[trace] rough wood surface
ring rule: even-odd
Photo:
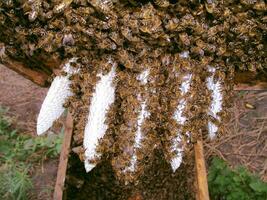
[[[237,72],[235,75],[235,80],[234,78],[235,86],[234,90],[267,90],[267,72]]]
[[[258,82],[258,83],[254,85],[242,83],[237,84],[234,89],[234,90],[241,91],[239,90],[252,91],[267,90],[267,82]]]
[[[203,143],[201,139],[200,139],[194,144],[195,160],[196,173],[197,185],[197,192],[196,197],[197,195],[197,200],[209,200],[208,184],[207,179],[207,175],[205,161],[204,156]]]
[[[73,129],[73,121],[72,117],[70,113],[69,112],[66,119],[65,128],[64,137],[61,150],[60,159],[58,168],[57,177],[54,193],[54,200],[62,200],[63,196],[63,192],[65,183],[66,174],[67,170],[68,160],[70,149],[71,142]]]
[[[31,81],[40,86],[45,87],[49,85],[47,81],[49,77],[50,76],[45,73],[40,71],[36,71],[24,66],[23,63],[17,62],[18,61],[14,61],[10,62],[5,62],[4,65],[14,71],[21,75],[27,79],[31,80]]]

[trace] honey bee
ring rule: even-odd
[[[179,25],[179,20],[176,18],[172,18],[172,20],[171,18],[165,26],[165,28],[171,31],[177,30],[176,29]]]
[[[84,155],[85,151],[83,147],[84,146],[78,146],[73,148],[72,147],[72,151],[76,154],[78,155],[80,160],[83,161],[85,160],[85,156]]]
[[[212,14],[214,12],[216,5],[215,0],[207,0],[205,3],[205,7],[207,12]]]
[[[3,2],[2,2],[6,7],[10,8],[14,6],[13,1],[14,0],[3,0]]]
[[[38,14],[38,11],[34,10],[30,12],[28,16],[29,21],[33,22],[38,16],[39,12]]]
[[[6,51],[5,44],[0,42],[0,60],[2,60],[3,61],[6,56],[5,51]]]
[[[154,0],[155,4],[160,7],[165,8],[167,8],[169,5],[169,1],[167,0]]]
[[[28,18],[30,22],[31,22],[35,21],[39,14],[41,9],[41,0],[37,0],[33,1],[28,1],[30,5],[31,3],[31,10],[28,15]]]
[[[60,13],[64,11],[65,9],[69,7],[73,0],[62,0],[62,2],[54,7],[53,11],[56,13]]]
[[[38,40],[37,48],[42,48],[52,45],[53,43],[54,34],[52,32],[48,32],[44,37],[40,38],[39,42]]]
[[[255,10],[262,11],[266,11],[267,7],[266,2],[265,2],[262,0],[261,0],[256,3],[255,4],[253,7]]]
[[[108,14],[113,7],[113,2],[110,0],[92,0],[89,2],[98,12]]]
[[[252,5],[256,3],[258,1],[256,0],[241,0],[241,2],[240,0],[241,4],[248,5]]]
[[[118,59],[122,65],[126,67],[127,68],[132,69],[134,66],[134,61],[132,56],[125,50],[122,50],[117,53]]]
[[[68,34],[64,34],[62,42],[63,46],[73,46],[75,42],[73,37],[71,33],[66,33]]]
[[[183,44],[187,46],[191,45],[190,44],[190,40],[189,37],[187,33],[180,33],[179,36],[179,38],[182,43]]]
[[[87,6],[88,5],[87,2],[89,1],[85,0],[73,0],[73,3],[83,6]]]

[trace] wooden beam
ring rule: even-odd
[[[57,178],[54,191],[54,200],[62,200],[63,196],[63,192],[64,188],[66,175],[68,162],[68,159],[71,147],[70,149],[70,147],[72,138],[73,126],[73,121],[72,117],[70,113],[68,113],[67,116],[65,124],[65,128],[64,137],[61,150],[60,159],[58,167]]]
[[[49,75],[45,74],[45,73],[33,70],[25,66],[24,65],[23,63],[15,61],[11,61],[13,62],[7,60],[7,61],[4,62],[3,65],[11,69],[21,75],[27,79],[31,80],[31,81],[40,86],[45,87],[49,85],[47,81],[49,77]]]
[[[197,195],[196,199],[199,200],[209,200],[209,193],[208,188],[207,175],[205,162],[203,146],[203,142],[202,139],[198,139],[196,143],[194,144],[195,162],[196,169],[197,187]]]
[[[234,90],[241,91],[239,90],[250,91],[256,91],[267,90],[267,82],[258,82],[258,83],[253,85],[244,83],[240,83],[236,85],[235,84]]]
[[[267,90],[267,72],[252,72],[246,71],[244,72],[236,72],[234,80],[235,85],[234,89],[237,90]]]

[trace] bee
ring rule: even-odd
[[[117,46],[113,41],[108,38],[100,40],[99,39],[98,47],[101,49],[107,49],[114,50],[118,47]]]
[[[73,0],[73,3],[78,4],[82,6],[87,6],[88,5],[87,1],[88,2],[87,0]]]
[[[109,37],[113,42],[119,46],[122,46],[123,42],[123,40],[120,36],[119,33],[114,32],[110,32],[112,33],[109,33]]]
[[[216,6],[215,0],[207,0],[205,3],[205,7],[207,12],[212,14],[212,12],[213,14]]]
[[[47,32],[49,33],[46,33],[46,35],[39,39],[41,40],[38,41],[37,48],[42,48],[52,45],[53,43],[54,34],[51,32]]]
[[[154,3],[158,6],[163,8],[167,8],[169,5],[169,1],[167,0],[154,0]]]
[[[132,69],[134,67],[134,63],[135,63],[133,58],[131,54],[130,54],[125,50],[121,50],[117,52],[118,59],[123,66],[129,69]]]
[[[110,11],[113,7],[113,2],[110,0],[92,0],[89,2],[97,11],[102,13],[102,12],[106,14],[110,12]]]
[[[72,147],[72,151],[76,154],[78,155],[80,160],[83,161],[85,160],[85,156],[84,155],[85,151],[83,147],[84,146],[78,146],[73,148]]]
[[[138,37],[134,36],[133,35],[131,30],[127,27],[122,27],[121,30],[121,34],[128,40],[132,42],[139,42],[140,40]]]
[[[51,19],[53,16],[53,12],[51,11],[47,11],[49,12],[43,13],[44,20],[45,19]]]
[[[30,12],[28,16],[29,21],[32,22],[37,18],[39,13],[37,12],[39,11],[34,10]]]
[[[4,0],[4,2],[2,3],[4,3],[6,7],[10,8],[14,6],[13,1],[14,0]]]
[[[36,0],[34,1],[28,1],[31,5],[31,10],[28,15],[28,18],[30,22],[31,22],[35,21],[39,14],[41,10],[41,2],[40,0]]]
[[[50,21],[50,23],[48,25],[49,29],[64,29],[65,25],[64,21],[59,19],[57,19]]]
[[[5,53],[6,50],[5,45],[4,43],[0,43],[0,60],[2,60],[6,57],[7,57]]]
[[[87,16],[91,15],[95,12],[93,8],[91,7],[81,7],[77,8],[77,13],[80,13],[82,15]]]
[[[176,30],[176,29],[179,25],[179,20],[176,18],[172,18],[172,20],[171,18],[165,26],[166,29],[172,31]]]
[[[248,5],[252,5],[256,3],[258,1],[256,0],[241,0],[241,2],[240,0],[241,4]]]
[[[260,11],[266,11],[267,7],[266,3],[263,1],[258,1],[253,7],[255,10]]]
[[[179,34],[179,38],[183,45],[184,44],[185,46],[189,46],[190,44],[190,40],[188,34],[184,32],[185,33],[181,33]]]
[[[63,46],[73,46],[75,43],[73,36],[71,33],[66,33],[68,34],[64,34],[62,42]]]
[[[53,13],[60,13],[64,11],[65,9],[69,7],[73,0],[62,0],[62,2],[54,7],[53,11],[55,12]]]
[[[71,20],[69,20],[73,23],[80,23],[82,25],[86,25],[87,22],[86,21],[85,17],[83,17],[77,14],[72,13],[70,14]]]
[[[190,48],[190,52],[192,53],[200,56],[204,56],[204,50],[201,48],[197,46],[198,47],[194,46]]]

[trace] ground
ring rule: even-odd
[[[267,117],[267,91],[255,92],[237,91],[235,96],[231,110],[231,116],[229,122],[226,127],[226,133],[214,141],[205,143],[206,158],[209,162],[210,155],[217,155],[225,160],[233,166],[236,166],[241,164],[245,166],[252,172],[260,175],[263,180],[267,181]],[[14,125],[21,133],[26,134],[36,135],[35,130],[37,116],[42,102],[48,89],[38,87],[29,81],[18,75],[14,72],[0,65],[0,106],[10,107],[8,114],[14,118]],[[36,168],[33,177],[34,188],[32,194],[32,199],[42,200],[45,199],[47,200],[52,199],[52,194],[56,176],[58,160],[48,160]],[[84,183],[70,174],[66,177],[68,182],[77,182],[77,185]],[[91,177],[95,177],[102,170],[103,166],[99,166],[95,171],[94,169]],[[166,173],[170,170],[166,163],[159,163],[164,166]],[[87,192],[103,192],[100,190],[93,190],[94,187]],[[135,195],[134,190],[132,195],[142,199],[142,194]],[[101,180],[96,182],[95,187],[101,184]],[[144,186],[147,184],[145,180],[141,180]],[[92,181],[85,184],[92,186]],[[131,194],[127,194],[130,199],[136,199],[131,197]],[[106,171],[111,170],[107,164]],[[155,160],[154,164],[158,164],[158,160]],[[113,189],[106,194],[114,192]],[[115,177],[109,176],[110,177],[113,181]],[[102,175],[102,179],[108,178]],[[174,177],[168,177],[165,179],[170,179]],[[160,156],[161,152],[157,152]],[[118,194],[112,193],[116,196]],[[115,181],[113,184],[117,184]],[[161,194],[165,192],[163,190]],[[186,184],[191,184],[190,182]]]
[[[0,65],[0,105],[7,107],[10,109],[9,113],[13,116],[16,123],[17,128],[18,128],[29,134],[35,134],[35,126],[37,117],[41,104],[43,100],[46,95],[47,89],[45,88],[41,88],[14,72],[10,70],[2,65]]]
[[[19,129],[20,134],[28,134],[36,137],[35,129],[37,116],[42,102],[46,95],[47,89],[45,88],[41,88],[14,72],[1,65],[0,66],[0,106],[3,106],[9,108],[8,115],[13,118],[14,128]],[[48,200],[52,199],[52,195],[56,178],[58,162],[57,158],[56,160],[47,160],[39,164],[41,165],[36,166],[32,174],[34,187],[31,191],[30,195],[32,200]]]
[[[267,181],[267,91],[240,91],[236,93],[231,111],[231,115],[230,120],[226,127],[226,133],[215,141],[206,144],[206,154],[207,158],[211,155],[216,155],[225,160],[233,166],[244,165],[252,172],[261,176],[262,180]]]

